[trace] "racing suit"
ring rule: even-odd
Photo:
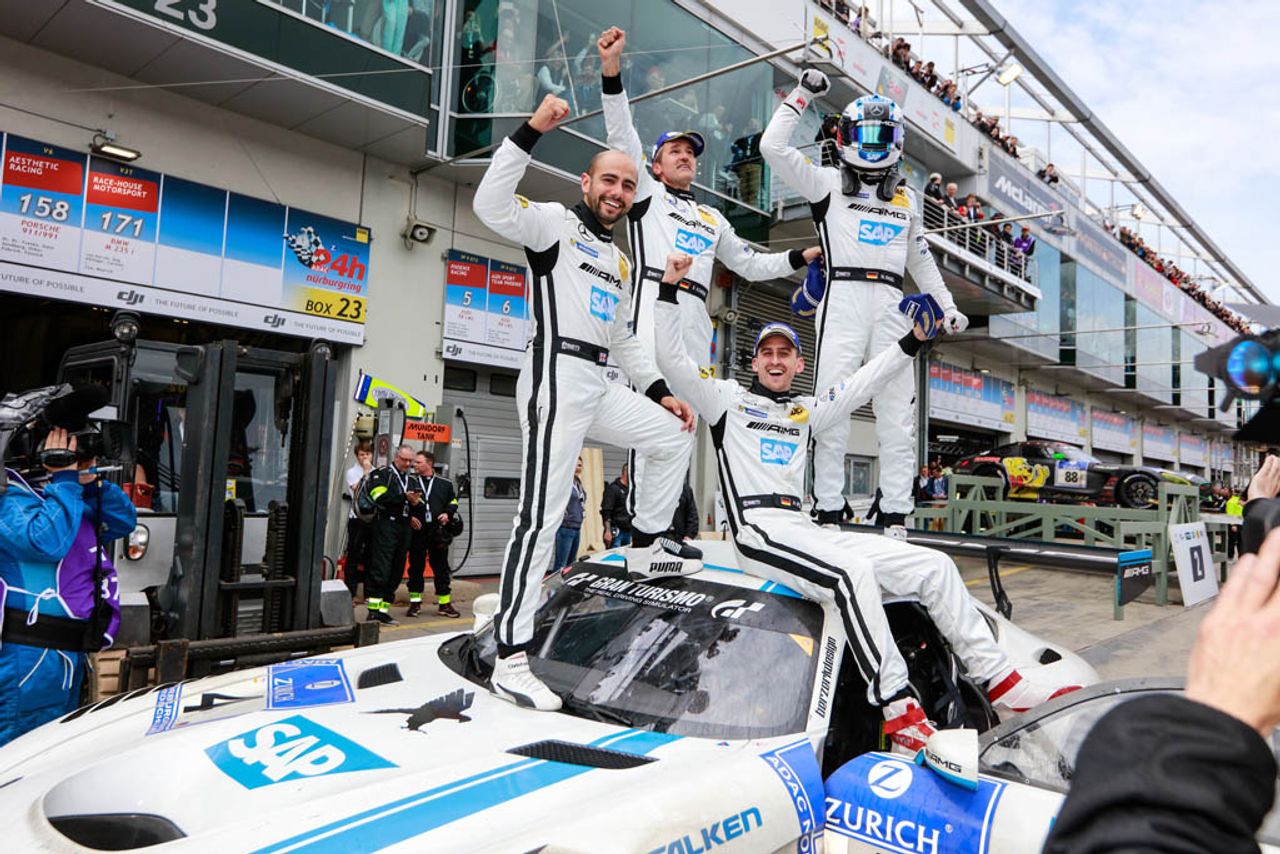
[[[540,134],[526,123],[501,144],[475,193],[473,205],[477,217],[495,232],[523,245],[531,270],[533,337],[517,382],[517,406],[523,443],[520,499],[503,563],[495,631],[504,656],[520,650],[530,641],[542,574],[551,561],[555,535],[568,502],[576,461],[585,437],[642,451],[656,463],[650,491],[636,509],[633,528],[646,533],[661,533],[669,526],[683,483],[686,440],[681,421],[656,403],[671,393],[646,350],[629,329],[631,268],[610,233],[582,202],[570,210],[557,203],[535,203],[514,194]],[[608,380],[603,371],[611,353],[642,394]]]
[[[811,95],[798,87],[777,108],[761,139],[761,153],[773,172],[809,202],[823,253],[827,287],[815,317],[817,348],[814,363],[816,387],[827,387],[852,373],[858,366],[890,347],[911,327],[897,307],[902,295],[904,269],[910,272],[920,290],[932,295],[947,313],[955,310],[955,302],[942,280],[925,239],[919,201],[913,189],[902,185],[890,202],[880,201],[873,186],[860,185],[852,195],[845,195],[842,168],[815,165],[789,142]],[[881,511],[907,515],[913,510],[911,488],[915,471],[915,384],[910,367],[904,365],[900,375],[875,396],[873,403],[879,444]],[[838,511],[844,508],[843,473],[849,426],[843,423],[815,436],[813,492],[818,511]]]
[[[893,595],[918,597],[973,676],[984,681],[1009,669],[1007,660],[975,607],[953,562],[943,554],[878,535],[858,534],[816,525],[800,509],[810,435],[844,427],[851,412],[907,370],[921,344],[909,333],[845,379],[826,387],[815,397],[773,393],[756,382],[748,391],[735,382],[700,377],[696,363],[678,348],[675,337],[675,286],[664,285],[656,309],[659,366],[676,391],[709,423],[730,530],[743,570],[786,585],[819,602],[834,602],[841,614],[855,660],[868,685],[868,702],[881,707],[907,686],[907,668],[895,644],[880,600],[880,586]]]
[[[85,652],[110,646],[120,623],[117,575],[104,549],[100,586],[96,579],[99,545],[131,533],[136,525],[136,510],[119,486],[109,483],[80,484],[77,471],[57,471],[39,493],[11,471],[8,489],[0,495],[0,666],[0,679],[6,687],[0,694],[0,745],[77,707],[85,668]],[[100,600],[112,611],[99,636],[86,637]],[[100,540],[94,533],[98,517],[103,531]]]
[[[806,265],[801,250],[760,254],[738,235],[720,210],[696,202],[692,192],[666,186],[651,175],[620,76],[603,76],[602,98],[608,145],[629,155],[637,163],[639,178],[634,203],[628,215],[629,238],[636,265],[631,317],[636,335],[651,355],[655,350],[653,308],[668,255],[680,252],[694,257],[678,293],[681,347],[704,369],[711,365],[712,324],[706,308],[712,280],[713,263],[716,259],[747,280],[758,281],[786,276]],[[633,486],[628,501],[632,510],[649,487],[645,477],[647,465],[644,455],[632,450],[629,461]],[[689,434],[680,469],[686,471],[694,444],[694,436]]]

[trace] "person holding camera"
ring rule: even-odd
[[[98,389],[95,394],[69,393],[18,397],[37,402],[26,414],[36,416],[8,434],[14,454],[5,454],[6,467],[0,481],[0,681],[7,688],[0,696],[0,745],[79,706],[88,653],[111,646],[120,621],[117,576],[105,545],[134,531],[137,511],[119,486],[100,480],[97,468],[102,436],[87,424],[87,413],[101,407],[105,393]],[[18,454],[24,440],[34,453]],[[13,413],[11,395],[1,408]]]
[[[418,451],[414,459],[415,482],[410,489],[421,489],[422,500],[410,510],[410,535],[408,574],[409,606],[405,617],[413,618],[420,615],[426,562],[430,563],[439,616],[457,618],[462,615],[451,602],[451,570],[448,560],[449,545],[462,530],[462,520],[458,513],[458,502],[453,483],[435,472],[435,456],[428,451]]]

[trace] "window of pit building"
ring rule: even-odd
[[[443,387],[448,390],[467,392],[474,392],[477,388],[477,373],[473,370],[446,366],[443,375]]]
[[[495,373],[490,377],[489,390],[491,395],[503,397],[516,397],[517,375]]]

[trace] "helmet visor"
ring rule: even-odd
[[[848,116],[841,116],[839,123],[839,137],[841,144],[851,144],[862,150],[877,152],[887,151],[894,145],[896,132],[898,128],[897,124],[875,120],[866,120],[859,122]]]

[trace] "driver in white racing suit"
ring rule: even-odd
[[[817,303],[815,371],[817,387],[826,387],[849,375],[856,367],[889,348],[909,330],[897,306],[902,297],[904,270],[909,271],[922,292],[932,295],[945,313],[944,332],[961,332],[969,325],[945,286],[925,240],[920,202],[896,170],[902,147],[902,121],[896,103],[876,95],[860,98],[846,108],[838,123],[839,167],[821,166],[809,160],[789,141],[805,107],[831,87],[826,75],[810,68],[775,112],[760,141],[761,154],[773,172],[809,202],[822,247],[826,277],[825,295],[807,295]],[[913,507],[911,488],[915,471],[915,383],[910,368],[904,366],[899,377],[873,398],[880,462],[878,523],[884,527],[901,526]],[[840,522],[844,508],[843,477],[848,424],[840,424],[814,438],[814,498],[820,524]]]
[[[518,506],[502,567],[499,605],[493,621],[499,650],[491,680],[491,691],[501,699],[541,710],[558,710],[562,701],[531,671],[525,649],[531,640],[542,575],[551,560],[554,537],[568,501],[577,457],[586,436],[622,447],[639,447],[657,462],[651,491],[634,516],[632,547],[626,550],[627,571],[639,574],[696,572],[701,568],[700,551],[660,536],[669,527],[682,490],[685,469],[677,465],[695,422],[690,407],[673,397],[648,354],[629,329],[630,267],[612,239],[612,230],[629,208],[636,184],[636,166],[623,152],[605,151],[595,156],[581,178],[583,200],[571,209],[555,203],[535,203],[515,193],[538,139],[569,115],[568,103],[548,94],[531,118],[501,143],[475,192],[473,207],[478,218],[493,231],[522,245],[530,265],[533,337],[519,375],[516,399],[522,439],[522,473]],[[609,381],[604,373],[611,352],[643,394]]]
[[[667,255],[677,252],[689,255],[692,261],[680,284],[678,296],[681,347],[704,369],[711,365],[712,324],[706,307],[715,259],[748,281],[758,281],[786,277],[819,255],[820,247],[761,254],[740,237],[721,210],[697,202],[691,188],[705,143],[703,135],[691,130],[667,130],[658,137],[648,161],[634,124],[631,108],[621,80],[621,58],[626,38],[624,31],[613,26],[600,34],[597,45],[601,63],[603,109],[609,147],[628,153],[639,166],[639,179],[634,202],[628,214],[629,238],[636,265],[631,318],[636,336],[651,354],[655,350],[653,308]],[[646,456],[633,450],[630,461],[632,488],[627,500],[631,509],[650,487]],[[681,468],[687,469],[694,442],[690,434]]]
[[[677,283],[689,263],[687,256],[671,255],[666,265],[655,310],[658,334],[658,364],[671,385],[709,423],[731,532],[743,570],[783,584],[816,601],[836,603],[859,670],[868,685],[867,701],[883,710],[886,734],[897,747],[915,753],[933,731],[933,725],[909,690],[907,669],[892,636],[880,599],[881,586],[894,596],[915,596],[926,608],[977,684],[984,686],[993,705],[1006,712],[1022,711],[1079,686],[1053,689],[1037,685],[1014,668],[998,645],[969,595],[953,561],[941,553],[888,538],[818,526],[800,511],[809,436],[846,423],[851,412],[908,370],[924,339],[935,335],[944,314],[930,296],[922,295],[899,300],[917,325],[857,371],[810,396],[792,395],[791,384],[804,367],[798,335],[785,323],[768,323],[758,333],[752,366],[757,376],[749,390],[735,382],[702,377],[696,363],[679,347]]]

